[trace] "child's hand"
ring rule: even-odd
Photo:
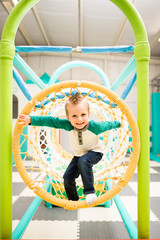
[[[25,126],[29,124],[30,122],[31,124],[31,119],[29,115],[21,114],[20,114],[18,118],[18,124],[21,124]]]

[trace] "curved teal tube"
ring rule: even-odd
[[[105,86],[108,88],[110,88],[110,84],[108,79],[106,75],[102,70],[102,69],[97,66],[97,65],[90,63],[86,61],[72,61],[70,62],[69,62],[65,64],[64,64],[56,70],[53,74],[50,79],[49,84],[50,85],[54,84],[58,77],[65,71],[71,68],[76,67],[85,67],[90,69],[94,71],[100,76],[103,81]]]

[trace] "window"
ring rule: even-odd
[[[17,119],[18,115],[18,99],[14,94],[12,95],[13,107],[12,118],[15,119]]]

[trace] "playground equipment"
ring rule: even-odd
[[[14,149],[17,168],[19,171],[26,184],[34,182],[34,186],[29,184],[30,189],[38,190],[33,187],[41,184],[43,188],[41,196],[46,200],[57,205],[75,209],[78,207],[83,207],[84,203],[80,205],[73,203],[59,200],[59,198],[65,199],[66,197],[64,191],[62,176],[67,165],[71,157],[56,143],[58,143],[55,131],[51,131],[47,128],[34,128],[30,130],[28,136],[26,130],[19,137],[19,129],[21,133],[22,127],[20,130],[18,124],[15,128],[15,133],[13,139],[14,144]],[[121,121],[121,114],[123,119],[122,123],[125,127],[123,130],[119,131],[120,137],[117,136],[117,131],[105,137],[105,145],[107,140],[106,154],[107,158],[100,166],[96,166],[95,172],[97,196],[100,196],[107,192],[106,188],[111,189],[108,185],[109,183],[107,179],[112,179],[112,185],[114,185],[121,177],[129,164],[133,171],[128,171],[129,173],[128,178],[124,177],[123,186],[125,185],[125,181],[130,179],[137,163],[139,150],[135,150],[128,141],[132,134],[128,127],[124,114],[119,110],[117,109],[117,105],[112,102],[97,94],[99,93],[97,86],[92,84],[92,89],[88,89],[88,92],[81,92],[86,97],[91,101],[90,107],[92,112],[102,120],[103,118],[110,121],[110,117],[115,118],[115,115],[118,114],[117,118]],[[81,83],[84,86],[84,82],[71,81],[70,84],[66,82],[55,86],[56,90],[51,87],[49,91],[54,92],[50,96],[47,92],[47,99],[45,99],[35,106],[33,112],[35,114],[51,114],[55,116],[64,115],[64,106],[62,106],[66,100],[73,93],[70,86],[80,92],[80,87]],[[96,65],[83,61],[73,61],[65,64],[58,68],[54,73],[48,85],[49,85],[53,78],[56,80],[59,75],[69,68],[78,66],[90,68],[100,75],[105,85],[107,85],[111,89],[110,84],[105,74]],[[137,238],[137,230],[132,220],[131,220],[124,207],[117,195],[114,199],[118,207],[131,238]],[[118,78],[123,82],[136,69],[133,56]],[[31,93],[18,73],[14,68],[14,78],[27,99],[32,99]],[[26,214],[13,232],[13,238],[20,238],[29,220],[24,221]],[[19,59],[18,63],[14,60],[15,65],[27,76],[30,71],[30,67],[28,71],[28,65],[19,57],[15,57]],[[121,96],[124,100],[136,79],[136,74],[134,74],[125,88]],[[40,169],[40,175],[39,179],[32,179],[30,182],[30,176],[34,176],[34,172]],[[125,155],[128,149],[132,156],[133,148],[134,152],[131,163]],[[31,160],[32,158],[31,169],[28,165],[28,161],[26,161],[27,166],[25,168],[25,160],[28,160],[28,156]],[[107,198],[109,198],[115,194],[112,188],[109,193],[107,193]],[[139,137],[134,135],[134,140],[139,148]],[[28,47],[18,47],[19,51],[27,51]],[[115,47],[113,51],[123,51],[123,47]],[[63,88],[65,89],[66,83],[70,88],[67,93]],[[80,185],[78,191],[82,195],[82,190]],[[35,73],[32,76],[32,81],[36,83],[34,79]],[[109,201],[105,202],[105,206],[109,206]],[[104,195],[103,198],[98,200],[104,203]],[[37,204],[32,203],[36,210],[37,208]],[[39,203],[39,199],[36,198],[34,202]],[[28,210],[31,216],[34,211]],[[118,189],[116,185],[116,193],[122,188]],[[116,141],[120,141],[120,142],[116,147]],[[50,207],[49,203],[47,201],[46,206]],[[125,47],[125,50],[132,48],[130,47]],[[48,180],[45,179],[45,176],[49,176]],[[20,139],[20,144],[17,143],[18,139]],[[118,86],[121,84],[116,80]],[[35,51],[39,51],[38,46]],[[43,51],[42,46],[39,50]],[[57,88],[62,89],[58,92]],[[23,165],[23,171],[22,171],[21,165]],[[25,178],[23,172],[24,171],[26,176]],[[50,192],[54,193],[53,197]],[[45,185],[49,185],[47,189]],[[84,199],[83,195],[80,199]],[[82,88],[83,91],[87,88]],[[109,114],[106,114],[106,109]],[[116,148],[118,145],[118,152]],[[135,151],[137,156],[135,158]],[[23,160],[22,164],[21,156]],[[21,153],[19,153],[21,148]],[[38,195],[40,194],[36,191]]]
[[[136,168],[139,156],[139,151],[140,147],[139,140],[139,134],[135,119],[129,109],[121,99],[117,95],[100,85],[83,81],[66,81],[64,82],[55,84],[48,88],[46,88],[38,94],[26,105],[22,111],[23,114],[50,115],[58,117],[64,116],[64,104],[68,98],[72,95],[72,91],[75,89],[86,98],[90,103],[91,114],[92,112],[102,120],[119,120],[123,127],[120,129],[103,136],[105,140],[104,146],[106,146],[106,152],[105,155],[108,157],[96,165],[95,180],[96,189],[100,192],[95,205],[105,202],[118,193],[128,183]],[[13,152],[15,161],[17,168],[20,173],[22,178],[31,189],[38,195],[45,200],[55,205],[74,210],[78,208],[83,208],[87,206],[85,201],[72,201],[64,200],[63,174],[68,164],[67,156],[62,149],[55,151],[59,148],[55,134],[53,134],[45,128],[37,128],[31,127],[30,132],[34,131],[38,133],[25,135],[22,133],[23,129],[22,125],[16,124],[13,137]],[[27,152],[20,152],[19,142],[21,133],[24,135],[24,142],[28,140],[29,146]],[[45,179],[49,175],[50,182],[55,192],[56,197],[43,190],[42,187],[45,188],[44,184],[47,183]],[[112,189],[106,192],[105,187],[105,183],[108,179],[112,179]],[[25,167],[25,161],[29,156],[32,160],[31,168]],[[40,175],[39,179],[33,179],[34,171],[39,171]],[[42,129],[46,132],[47,138],[40,140]],[[131,154],[130,159],[125,158],[128,148]],[[130,144],[129,139],[131,133],[132,141]],[[21,155],[25,155],[22,162]],[[64,91],[66,89],[68,90],[69,94]],[[115,108],[110,105],[116,104]],[[39,104],[41,105],[40,110],[38,109]],[[43,154],[41,154],[41,148],[43,149]],[[85,95],[81,92],[85,90]],[[102,184],[102,189],[98,186]],[[36,112],[35,111],[36,106],[38,108]],[[59,94],[62,99],[59,99]],[[108,104],[104,101],[109,101]],[[30,172],[25,171],[30,169]],[[93,94],[95,98],[91,97]]]
[[[2,130],[1,139],[1,147],[0,151],[1,161],[0,170],[1,182],[0,180],[1,188],[0,198],[2,222],[1,223],[1,238],[11,238],[11,208],[12,204],[11,197],[11,128],[11,96],[12,64],[15,52],[14,51],[14,39],[16,30],[22,18],[25,14],[38,0],[30,1],[27,2],[22,0],[14,9],[8,19],[2,34],[2,38],[0,48],[0,69],[1,99],[0,104],[1,116],[0,125]],[[149,134],[149,130],[148,92],[148,79],[149,47],[146,32],[142,20],[135,9],[129,1],[124,0],[120,2],[116,0],[111,1],[116,4],[127,16],[134,30],[136,43],[134,52],[137,68],[137,79],[138,105],[138,122],[141,139],[141,151],[138,172],[138,200],[139,204],[138,211],[138,228],[139,238],[149,238]],[[7,199],[4,195],[4,188],[7,189]],[[143,198],[144,194],[147,198]]]

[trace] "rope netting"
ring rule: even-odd
[[[102,203],[108,200],[118,193],[128,182],[131,178],[136,168],[139,156],[140,146],[139,134],[136,121],[128,106],[114,93],[108,89],[95,83],[74,81],[68,81],[56,84],[43,90],[31,100],[20,113],[34,115],[47,115],[61,118],[65,118],[65,102],[70,96],[78,92],[86,98],[89,103],[90,109],[90,118],[99,121],[108,121],[117,120],[121,122],[121,128],[113,129],[98,136],[103,140],[105,151],[102,160],[93,167],[95,187],[96,193],[98,197],[94,205]],[[59,130],[46,127],[32,126],[28,126],[28,134],[23,133],[23,126],[16,123],[13,138],[13,152],[16,165],[19,172],[25,183],[39,196],[50,203],[70,209],[74,209],[82,207],[87,207],[83,193],[83,185],[80,177],[76,180],[78,193],[80,197],[80,201],[68,201],[65,192],[63,182],[63,175],[69,163],[73,156],[61,147],[60,138],[63,137]],[[107,181],[110,181],[112,188],[107,191]],[[47,192],[47,187],[48,183],[52,188],[52,193]]]

